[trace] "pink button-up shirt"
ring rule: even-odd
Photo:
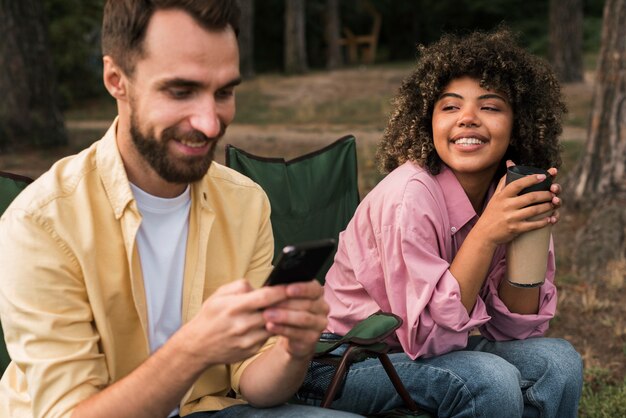
[[[530,315],[512,314],[498,296],[498,287],[506,271],[505,246],[499,246],[495,252],[487,276],[473,309],[469,315],[461,301],[459,284],[448,268],[478,217],[464,191],[451,170],[445,166],[437,177],[409,161],[388,175],[363,200],[345,231],[340,236],[339,248],[333,265],[326,276],[325,298],[330,306],[328,331],[344,335],[359,321],[380,310],[394,313],[404,319],[402,327],[397,330],[391,345],[399,346],[412,358],[433,356],[464,348],[471,330],[477,327],[485,337],[494,340],[521,339],[543,335],[556,309],[557,296],[554,284],[555,265],[553,247],[551,242],[545,283],[540,288],[539,313]],[[492,196],[495,187],[491,187],[488,198]]]

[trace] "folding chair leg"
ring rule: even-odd
[[[321,403],[321,407],[326,408],[330,407],[331,403],[332,403],[342,381],[346,373],[349,366],[350,358],[354,349],[358,348],[358,347],[350,345],[344,353],[340,362],[336,369],[335,373],[331,382]]]
[[[419,411],[419,407],[411,397],[409,393],[402,382],[388,356],[384,353],[380,353],[378,357],[392,383],[408,409],[413,412]]]

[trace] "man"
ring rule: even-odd
[[[80,154],[61,160],[19,196],[0,221],[0,315],[12,361],[0,383],[0,417],[74,417],[261,416],[335,416],[333,411],[284,404],[301,384],[318,337],[325,326],[327,309],[320,285],[314,282],[258,288],[271,269],[273,247],[267,198],[257,184],[212,162],[214,147],[235,115],[234,89],[240,80],[236,34],[239,10],[233,0],[109,0],[105,6],[102,36],[105,87],[117,101],[119,116],[102,139]],[[239,395],[236,399],[227,395],[232,388]]]

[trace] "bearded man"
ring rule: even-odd
[[[273,243],[267,198],[258,185],[213,161],[214,148],[235,116],[235,88],[240,82],[237,38],[239,10],[234,0],[109,0],[105,6],[102,35],[104,85],[117,102],[118,116],[104,137],[79,154],[61,160],[19,195],[0,220],[0,314],[11,362],[0,383],[0,417],[220,417],[352,416],[317,408],[284,404],[301,384],[320,332],[325,328],[327,309],[319,283],[311,282],[282,286],[260,287],[272,267]]]

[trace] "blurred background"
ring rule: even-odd
[[[550,49],[550,1],[544,0],[336,0],[301,0],[301,10],[290,11],[296,20],[299,15],[303,16],[304,50],[296,54],[306,64],[300,68],[287,68],[285,56],[287,0],[240,0],[245,11],[241,32],[246,35],[243,57],[252,58],[242,63],[247,74],[315,71],[351,63],[345,50],[338,58],[329,56],[329,43],[328,26],[334,17],[337,42],[346,36],[346,29],[356,36],[372,35],[376,19],[381,19],[372,63],[400,63],[413,60],[415,53],[415,45],[419,43],[428,44],[438,39],[443,32],[462,33],[478,29],[488,30],[502,22],[521,34],[522,43],[532,52],[548,58]],[[99,35],[103,0],[12,0],[16,3],[41,3],[48,30],[49,44],[61,105],[66,108],[83,100],[103,94],[100,80],[101,68]],[[561,0],[553,20],[558,24],[565,17],[559,9],[581,16],[573,18],[575,27],[570,33],[580,34],[580,40],[570,37],[561,40],[562,45],[555,45],[554,49],[579,49],[573,53],[590,60],[599,51],[604,0]],[[573,57],[573,65],[580,65],[579,58]],[[290,36],[296,39],[299,35],[295,30]]]
[[[569,339],[585,360],[585,385],[580,417],[626,417],[626,306],[623,295],[626,270],[626,13],[625,0],[240,0],[243,12],[239,37],[243,83],[237,90],[237,115],[220,146],[216,160],[223,162],[223,145],[229,142],[257,155],[292,158],[322,147],[349,133],[357,137],[361,199],[384,176],[376,170],[375,149],[385,127],[393,96],[414,65],[417,44],[429,44],[447,32],[462,34],[477,30],[490,30],[502,23],[518,33],[523,47],[550,62],[560,79],[564,97],[569,109],[561,138],[564,162],[558,181],[564,186],[562,219],[554,231],[557,249],[559,309],[548,333]],[[58,159],[81,150],[100,138],[116,114],[115,103],[102,86],[99,36],[103,0],[0,0],[0,169],[37,178]]]

